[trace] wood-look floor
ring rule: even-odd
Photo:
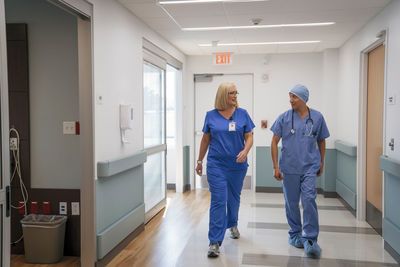
[[[63,257],[63,258],[59,263],[53,264],[29,264],[25,262],[25,258],[24,255],[11,255],[11,267],[40,267],[38,266],[45,267],[79,267],[80,265],[80,258],[78,257]]]
[[[209,190],[196,190],[183,193],[176,193],[172,191],[168,191],[167,198],[167,208],[162,211],[157,215],[146,225],[145,230],[141,233],[120,253],[106,266],[113,267],[149,266],[153,267],[175,266],[176,261],[188,242],[192,232],[196,227],[209,208],[210,199]]]

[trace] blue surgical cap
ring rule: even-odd
[[[308,89],[304,85],[298,84],[297,84],[290,90],[290,94],[291,93],[295,95],[300,98],[300,99],[306,103],[307,103],[309,97],[309,93]]]

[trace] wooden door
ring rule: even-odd
[[[381,45],[368,53],[368,77],[367,110],[367,132],[366,179],[367,183],[366,187],[367,205],[367,222],[376,229],[382,235],[382,172],[379,166],[379,158],[383,153],[383,113],[384,91],[384,73],[385,51],[385,45]]]

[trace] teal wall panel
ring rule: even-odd
[[[389,158],[381,156],[380,161],[380,166],[384,173],[384,207],[383,230],[383,236],[386,242],[400,255],[400,210],[399,206],[400,200],[400,162]]]
[[[98,259],[102,259],[105,256],[115,247],[123,240],[127,237],[127,233],[131,233],[136,230],[138,226],[142,225],[145,219],[144,202],[135,209],[120,219],[111,226],[102,232],[97,234],[97,239],[96,237],[97,245],[97,255]]]
[[[356,199],[357,197],[355,192],[354,192],[350,189],[338,179],[336,181],[336,191],[340,197],[342,197],[355,211],[356,209]]]
[[[270,147],[264,146],[256,146],[256,187],[282,187],[281,182],[276,181],[273,175],[273,167]],[[336,184],[336,149],[327,149],[326,151],[324,172],[322,176],[317,178],[316,183],[316,187],[328,192],[335,192]]]
[[[257,146],[256,149],[256,187],[281,187],[282,183],[276,180],[273,176],[273,167],[270,147],[262,146]]]
[[[382,223],[383,229],[383,237],[386,242],[399,254],[400,254],[400,228],[392,223],[387,219],[383,217],[383,225]]]
[[[321,180],[321,188],[326,192],[336,192],[336,188],[337,168],[337,153],[336,149],[326,149],[325,160],[325,165],[322,179]]]
[[[357,177],[356,173],[357,167],[357,158],[349,155],[339,151],[337,153],[337,179],[339,180],[345,185],[353,192],[356,193],[357,183]]]
[[[354,209],[356,209],[357,189],[357,147],[348,143],[336,139],[335,143],[335,147],[337,151],[337,171],[336,190],[339,195]]]
[[[125,215],[132,211],[144,202],[143,165],[130,170],[129,170],[107,178],[108,179],[97,179],[96,186],[96,214],[97,234],[103,231],[108,227]]]
[[[399,206],[400,200],[400,173],[397,177],[389,173],[385,173],[385,186],[384,190],[385,200],[385,218],[389,219],[389,220],[400,228],[400,210]]]
[[[335,140],[334,144],[336,150],[346,154],[352,157],[356,157],[357,155],[357,148],[356,146],[346,142],[339,140]]]
[[[133,155],[108,161],[98,162],[97,166],[98,178],[96,181],[96,227],[98,260],[103,257],[139,226],[144,223],[144,168],[143,164],[147,159],[147,152],[140,152]]]

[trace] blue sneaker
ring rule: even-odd
[[[310,258],[312,258],[316,259],[320,258],[321,253],[321,249],[317,243],[310,240],[308,240],[304,242],[304,247],[306,255]]]
[[[292,237],[289,236],[289,241],[288,239],[289,244],[297,248],[304,248],[303,242],[301,240],[301,236],[297,235],[296,235]]]

